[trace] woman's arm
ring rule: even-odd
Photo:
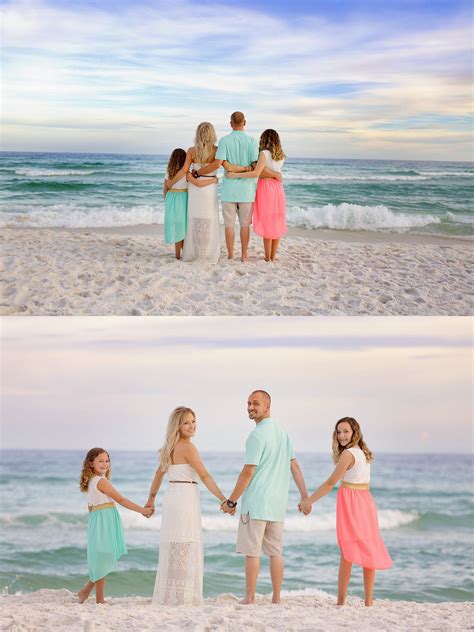
[[[226,499],[218,486],[210,474],[206,469],[200,457],[198,450],[193,444],[189,443],[182,452],[185,459],[196,471],[201,480],[210,492],[222,502]]]
[[[276,171],[273,170],[268,167],[265,167],[262,172],[260,176],[260,178],[271,178],[276,179],[280,181],[282,181],[282,175],[280,172]]]
[[[125,497],[116,490],[108,480],[102,478],[97,485],[97,489],[103,493],[110,497],[122,506],[130,510],[138,512],[147,517],[151,516],[153,512],[151,508],[142,507],[133,502]]]
[[[209,164],[195,171],[200,175],[206,175],[217,169],[221,166],[223,161],[218,159],[215,159],[215,155],[217,150],[217,146],[214,146],[210,158]]]
[[[345,472],[355,463],[355,457],[346,449],[341,456],[337,465],[330,477],[308,498],[301,501],[298,506],[300,510],[305,513],[310,509],[312,504],[316,502],[329,493],[340,479],[344,476]]]
[[[266,165],[266,158],[264,152],[262,151],[259,156],[257,163],[254,169],[250,171],[243,173],[237,173],[227,172],[226,177],[231,179],[236,178],[255,178],[259,177]]]
[[[145,502],[145,507],[150,507],[154,513],[155,509],[155,499],[158,492],[161,486],[164,476],[165,472],[160,468],[158,468],[155,473],[155,475],[151,484],[148,499],[146,503]]]
[[[213,184],[216,184],[218,181],[217,177],[197,178],[195,178],[189,171],[186,176],[188,183],[200,188]]]

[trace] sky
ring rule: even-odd
[[[254,426],[246,411],[247,397],[253,389],[266,389],[272,396],[272,416],[287,429],[297,452],[330,452],[333,426],[340,417],[352,416],[359,420],[367,443],[374,452],[447,453],[471,451],[472,443],[472,405],[471,322],[469,318],[445,317],[228,318],[10,317],[0,320],[2,331],[2,446],[6,448],[77,449],[86,450],[98,444],[108,449],[158,450],[163,442],[168,415],[176,405],[193,407],[197,416],[196,446],[203,451],[243,452],[246,438]]]
[[[190,147],[197,124],[205,119],[213,122],[220,137],[229,131],[229,115],[235,110],[245,111],[248,132],[257,137],[267,126],[279,130],[287,155],[297,157],[472,160],[472,106],[471,79],[472,6],[466,0],[291,0],[222,2],[212,1],[75,0],[0,0],[2,12],[2,45],[3,149],[13,151],[67,151],[168,154],[174,146]]]

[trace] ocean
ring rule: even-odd
[[[307,229],[321,228],[362,231],[388,231],[444,235],[465,239],[472,235],[474,188],[474,164],[469,162],[315,159],[298,159],[289,157],[284,166],[284,180],[287,199],[287,218],[289,226]],[[163,223],[164,211],[162,188],[168,157],[155,155],[0,152],[0,226],[77,227],[104,227]]]
[[[394,562],[393,569],[377,572],[375,597],[426,602],[467,601],[474,598],[473,563],[473,541],[474,511],[472,491],[472,457],[468,455],[403,454],[376,454],[372,467],[372,492],[377,503],[382,534]],[[4,594],[26,593],[45,588],[77,591],[87,579],[86,551],[87,501],[78,488],[78,477],[84,455],[82,451],[30,451],[4,450],[2,454],[0,479],[2,503],[1,507],[0,584]],[[335,531],[335,490],[313,508],[313,513],[307,519],[296,511],[298,494],[292,482],[285,529],[284,550],[286,565],[284,589],[297,594],[336,594],[339,554]],[[244,594],[243,558],[235,553],[237,518],[220,514],[217,500],[201,485],[205,554],[204,593],[206,597],[224,593]],[[148,520],[138,514],[120,508],[129,553],[119,561],[119,570],[109,576],[106,593],[113,596],[152,595],[158,555],[161,496],[159,492],[156,517]],[[139,503],[145,502],[157,462],[157,452],[112,452],[112,483],[126,496]],[[243,462],[243,454],[203,453],[203,460],[225,494],[230,494]],[[329,454],[298,454],[310,491],[324,481],[333,468]],[[271,591],[267,558],[263,559],[257,592],[267,594]],[[349,594],[363,596],[361,568],[354,567]]]

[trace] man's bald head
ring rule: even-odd
[[[270,417],[271,398],[268,392],[260,389],[259,389],[252,392],[249,396],[247,406],[249,417],[251,419],[258,423],[264,419]]]

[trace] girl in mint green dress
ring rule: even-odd
[[[150,508],[141,507],[121,495],[110,483],[110,458],[108,452],[100,448],[92,448],[87,454],[84,461],[80,477],[80,490],[87,494],[89,511],[87,560],[88,564],[89,580],[83,588],[78,593],[79,602],[83,604],[95,587],[97,603],[105,603],[105,578],[107,574],[115,570],[119,558],[127,553],[121,520],[115,502],[129,509],[138,512],[147,517],[151,516],[153,512]]]
[[[167,169],[167,178],[164,184],[165,209],[164,230],[164,239],[166,244],[175,244],[175,253],[176,259],[180,259],[186,233],[187,227],[188,185],[186,177],[186,172],[189,168],[189,160],[186,169],[185,166],[187,155],[183,149],[178,148],[173,151],[170,157]]]

